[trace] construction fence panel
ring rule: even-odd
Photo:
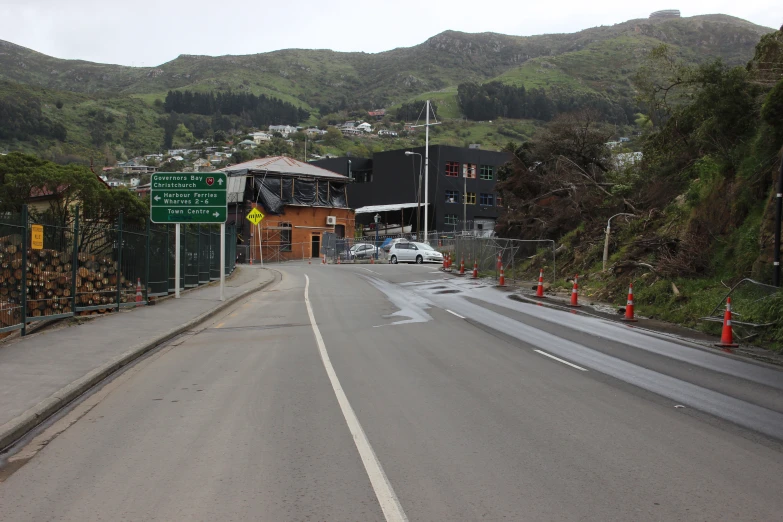
[[[199,249],[199,233],[197,225],[181,225],[181,232],[182,236],[181,243],[182,252],[181,255],[181,260],[184,266],[182,272],[182,288],[192,288],[199,285],[198,249]]]
[[[78,245],[76,287],[76,311],[104,310],[117,305],[117,285],[122,283],[117,262],[119,251],[120,229],[117,225],[101,222],[85,220],[80,225],[77,241]]]
[[[43,228],[43,243],[38,245],[31,242],[27,255],[27,294],[26,305],[28,321],[32,321],[72,315],[73,309],[73,300],[72,296],[74,235],[71,227],[61,226],[53,222],[30,223],[31,234],[35,225]]]
[[[513,283],[537,279],[539,269],[543,269],[547,277],[554,279],[556,272],[556,257],[553,240],[523,240],[493,237],[480,237],[472,235],[463,235],[452,238],[442,238],[439,248],[444,254],[450,254],[454,262],[458,263],[464,259],[467,267],[477,263],[480,276],[489,276],[498,277],[501,266],[504,271],[506,280]]]
[[[149,258],[149,267],[147,287],[148,291],[147,297],[155,297],[164,296],[169,293],[169,276],[170,270],[173,270],[173,263],[170,262],[169,249],[169,238],[170,234],[168,225],[154,225],[150,227],[149,246],[150,251]],[[173,287],[173,272],[172,274],[172,289]]]
[[[198,239],[198,284],[205,284],[210,282],[210,269],[211,259],[210,236],[210,226],[200,225],[197,227]]]
[[[209,269],[208,267],[210,281],[218,280],[220,277],[220,227],[214,227],[209,230]],[[228,254],[230,242],[227,239],[226,244],[226,250],[227,260],[236,259]],[[227,236],[230,236],[230,231],[227,226],[226,231]]]
[[[23,264],[22,253],[24,248],[23,239],[26,233],[26,227],[22,224],[22,215],[7,213],[1,216],[0,227],[0,278],[0,332],[6,332],[22,328],[22,284]]]
[[[118,293],[120,305],[137,302],[137,291],[142,291],[142,302],[146,302],[144,290],[148,285],[147,264],[149,258],[147,248],[147,228],[125,225],[122,228],[122,246],[121,255],[119,259],[120,267],[118,278]]]

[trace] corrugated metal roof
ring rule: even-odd
[[[356,214],[379,212],[401,210],[407,208],[414,208],[418,206],[419,203],[413,202],[411,203],[392,204],[380,205],[369,206],[361,207],[354,210]],[[425,203],[421,203],[421,207],[425,205]]]
[[[233,176],[258,173],[273,173],[296,176],[304,176],[320,178],[328,178],[348,180],[346,176],[288,157],[281,156],[256,159],[221,169],[224,172],[229,176]]]

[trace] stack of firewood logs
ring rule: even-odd
[[[27,251],[27,317],[38,317],[69,313],[73,311],[73,270],[72,253],[49,249]],[[107,306],[87,313],[104,313],[116,305],[118,284],[121,291],[121,302],[133,302],[135,298],[133,281],[126,281],[123,275],[118,273],[115,261],[107,256],[79,253],[76,274],[76,307]],[[8,241],[12,238],[0,238],[0,326],[7,326],[19,323],[21,319],[22,252],[17,242]]]

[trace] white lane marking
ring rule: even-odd
[[[460,315],[455,312],[452,311],[448,309],[446,309],[446,311],[457,317],[461,319],[465,319],[465,317]]]
[[[386,520],[390,522],[407,522],[407,517],[370,443],[356,415],[349,402],[332,365],[322,336],[315,320],[309,297],[309,277],[305,274],[306,280],[304,298],[308,314],[323,363],[341,409],[376,495]]]
[[[545,352],[541,350],[535,349],[534,351],[538,353],[560,362],[567,365],[582,371],[589,371],[586,369],[581,367],[564,360],[552,355]]]
[[[375,274],[377,275],[381,275],[381,274],[372,270],[362,267],[357,267],[359,268]]]

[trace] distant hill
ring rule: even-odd
[[[454,98],[457,84],[467,81],[483,82],[494,79],[507,83],[546,88],[556,87],[627,97],[633,94],[628,80],[648,50],[662,43],[672,46],[685,61],[696,62],[717,58],[734,65],[745,64],[753,55],[755,43],[771,29],[726,15],[706,15],[675,19],[638,19],[611,26],[596,27],[574,33],[523,37],[490,33],[470,34],[454,31],[445,31],[416,46],[374,54],[292,49],[252,55],[215,57],[184,55],[157,67],[140,68],[53,58],[9,42],[0,41],[0,79],[8,85],[19,84],[46,91],[48,97],[58,97],[53,91],[78,94],[82,100],[113,107],[120,112],[138,107],[128,99],[140,99],[151,109],[156,98],[162,100],[170,89],[188,89],[194,91],[229,90],[270,95],[308,110],[315,115],[347,108],[391,107],[416,98],[431,97],[441,102],[443,116],[459,117]],[[74,122],[71,138],[86,141]],[[144,121],[151,118],[140,108]],[[52,111],[51,118],[58,119],[58,111]]]

